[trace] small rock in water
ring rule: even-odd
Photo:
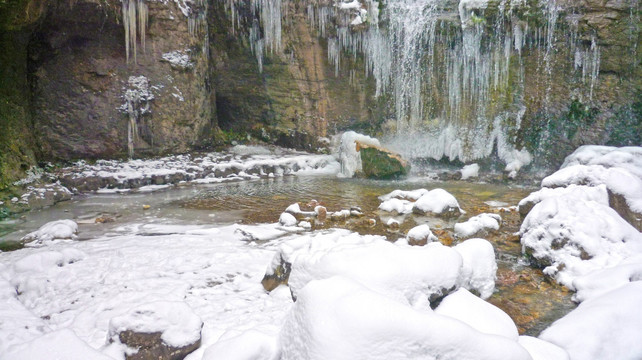
[[[150,205],[143,205],[143,210],[148,210],[152,207]]]
[[[297,224],[297,220],[292,214],[285,212],[280,215],[279,221],[280,225],[289,227],[298,225]]]
[[[95,223],[108,223],[115,222],[115,219],[112,217],[104,216],[100,216],[102,217],[98,217],[95,219]]]
[[[393,230],[398,230],[400,226],[400,223],[396,220],[391,218],[391,219],[388,220],[386,224],[387,227]]]
[[[323,224],[325,221],[327,217],[327,209],[323,206],[319,206],[316,206],[314,210],[317,216],[317,220],[319,224]]]
[[[407,235],[407,241],[409,245],[414,246],[422,246],[428,244],[426,243],[437,241],[438,239],[432,232],[427,224],[423,224],[415,227],[410,230]]]

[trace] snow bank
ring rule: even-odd
[[[114,360],[107,356],[92,348],[87,343],[83,341],[72,331],[68,329],[63,329],[58,331],[52,332],[21,345],[11,349],[10,351],[2,356],[3,360],[53,359],[76,360]]]
[[[428,213],[439,214],[453,214],[458,215],[464,211],[460,208],[456,198],[445,190],[438,188],[430,191],[421,196],[413,205],[413,212],[424,214]]]
[[[463,167],[460,171],[462,176],[461,179],[464,180],[471,178],[475,178],[479,176],[479,173],[480,167],[478,164],[474,163],[475,164],[470,164]]]
[[[469,219],[469,220],[463,223],[458,223],[454,225],[455,235],[460,238],[468,238],[490,230],[499,230],[501,221],[500,215],[487,213],[483,213]]]
[[[503,359],[531,359],[527,351],[515,341],[499,336],[484,334],[457,320],[436,314],[428,310],[417,310],[375,292],[352,280],[341,277],[334,277],[329,279],[310,282],[302,291],[287,318],[280,334],[281,360],[320,360],[367,359],[371,360],[420,359],[466,360]]]
[[[586,201],[567,196],[547,198],[535,206],[524,220],[520,230],[522,247],[544,265],[548,265],[543,272],[553,276],[561,283],[574,290],[573,279],[595,270],[617,265],[620,261],[634,254],[642,252],[642,234],[625,221],[611,208],[595,201]]]
[[[200,340],[203,322],[185,302],[171,301],[158,301],[139,305],[129,310],[126,314],[112,318],[109,323],[109,337],[115,341],[119,341],[118,337],[121,332],[129,330],[138,333],[162,333],[161,338],[166,345],[178,348],[193,344]]]
[[[635,281],[600,296],[584,301],[573,311],[555,322],[540,335],[540,339],[556,344],[565,349],[570,355],[570,359],[607,359],[630,360],[642,358],[642,326],[642,312],[639,307],[642,302],[642,281]]]
[[[352,177],[357,172],[361,171],[362,167],[360,155],[356,148],[356,140],[367,145],[376,146],[381,146],[378,140],[365,135],[359,134],[353,131],[349,131],[342,134],[340,142],[339,153],[339,159],[341,166],[340,175],[344,177]]]
[[[24,236],[21,240],[27,242],[33,242],[33,245],[40,245],[46,242],[57,240],[74,240],[78,231],[78,225],[72,220],[66,219],[64,220],[60,220],[49,222],[42,226],[37,230]]]
[[[476,330],[482,333],[501,336],[517,341],[519,336],[517,327],[513,321],[504,311],[472,294],[468,291],[464,289],[460,289],[455,292],[445,297],[440,304],[435,310],[436,314],[450,317],[462,321]]]

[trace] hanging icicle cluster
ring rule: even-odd
[[[121,0],[122,2],[123,22],[125,33],[126,55],[128,64],[130,60],[130,53],[133,55],[134,63],[137,63],[137,37],[139,40],[144,53],[145,49],[145,39],[148,15],[148,8],[145,0]]]

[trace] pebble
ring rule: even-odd
[[[150,205],[143,205],[143,210],[148,210],[152,207]]]

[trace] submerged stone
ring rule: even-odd
[[[365,144],[357,141],[356,146],[357,150],[360,154],[363,174],[368,178],[381,179],[385,179],[396,178],[407,175],[410,170],[410,164],[399,155],[388,150],[380,147]]]

